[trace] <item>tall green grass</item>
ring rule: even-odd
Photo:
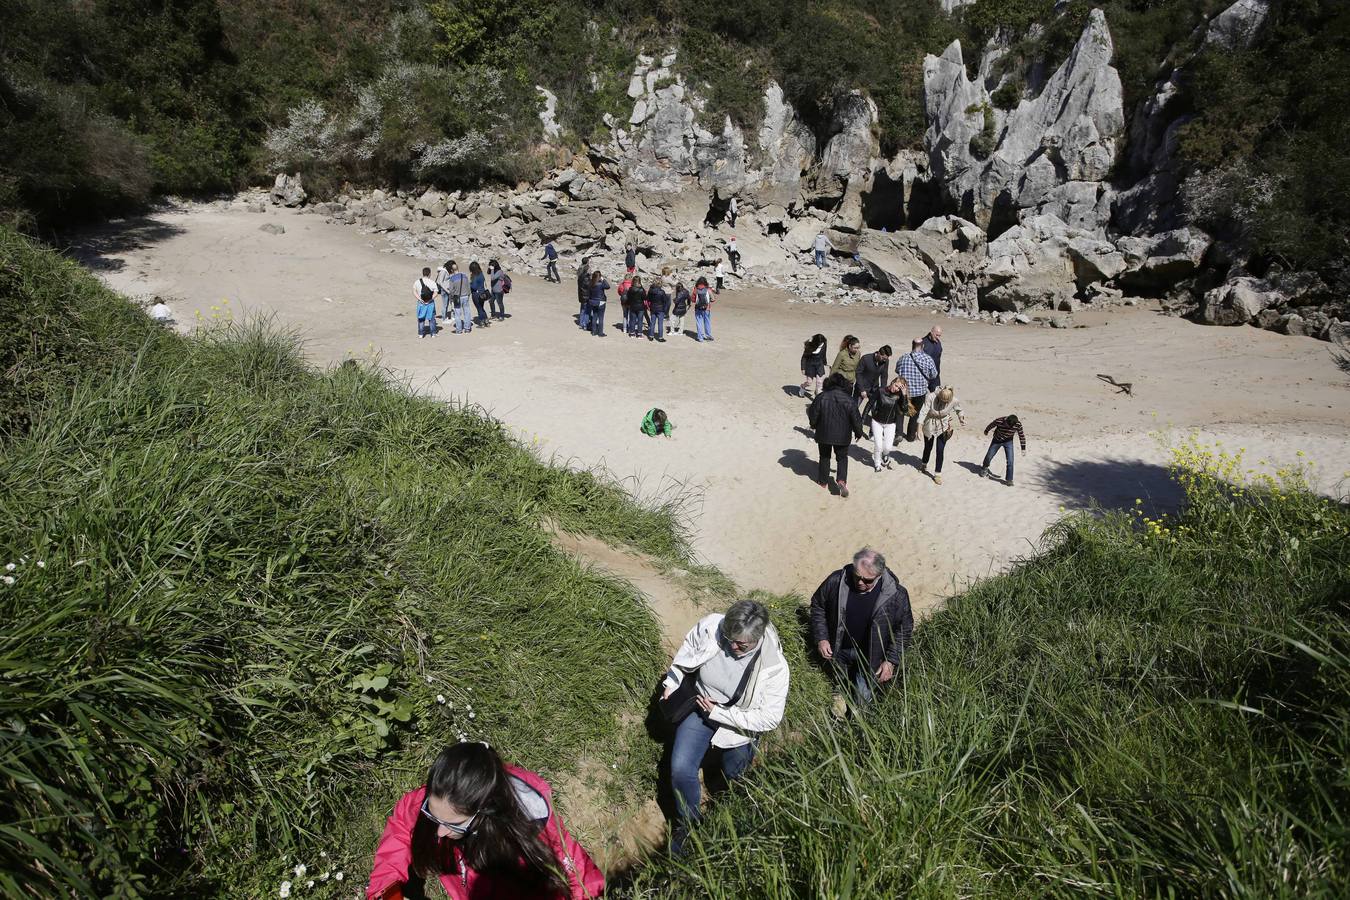
[[[738,792],[698,831],[699,847],[686,861],[661,861],[639,876],[629,895],[646,898],[1078,896],[1161,897],[1350,897],[1350,524],[1347,506],[1311,495],[1294,469],[1251,481],[1237,456],[1203,450],[1192,443],[1178,449],[1175,471],[1190,501],[1180,522],[1123,515],[1069,518],[1052,531],[1043,554],[956,597],[917,630],[899,682],[860,723],[833,725],[823,713],[829,689],[799,651],[787,724]]]
[[[363,875],[379,818],[420,777],[436,748],[461,736],[487,739],[511,758],[553,776],[568,771],[582,748],[616,748],[621,713],[640,711],[661,662],[655,621],[632,592],[587,573],[551,547],[543,522],[636,546],[675,563],[687,555],[672,508],[640,509],[619,490],[591,474],[544,466],[487,417],[392,389],[383,373],[349,366],[321,374],[303,365],[294,340],[267,328],[227,326],[199,339],[183,339],[156,326],[71,264],[0,231],[0,330],[7,382],[0,414],[0,566],[14,563],[0,597],[0,894],[274,896],[284,876],[302,884],[331,872],[310,894],[348,892]],[[334,881],[341,866],[352,876],[340,890]],[[303,861],[307,876],[286,874]]]

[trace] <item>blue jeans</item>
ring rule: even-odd
[[[851,648],[838,652],[832,662],[832,671],[836,685],[850,692],[855,706],[859,708],[866,708],[874,700],[875,675],[869,668],[866,659],[860,659],[856,649]]]
[[[441,291],[438,294],[438,300],[440,301],[444,319],[449,321],[451,317],[454,304],[448,293]]]
[[[583,301],[580,305],[578,323],[579,327],[583,330],[589,330],[589,323],[590,319],[589,304]]]
[[[686,717],[676,729],[671,756],[671,775],[678,816],[683,823],[696,823],[699,819],[701,792],[699,773],[717,726],[709,723],[696,711]],[[725,778],[729,783],[739,778],[749,766],[755,754],[754,741],[720,752],[720,767]]]
[[[825,267],[825,259],[826,255],[824,250],[815,250],[814,255],[815,265],[821,268]]]
[[[1006,463],[1006,472],[1005,481],[1013,482],[1014,472],[1014,451],[1012,439],[1002,442],[992,441],[988,449],[981,467],[987,469],[999,449],[1003,451]]]
[[[459,297],[454,305],[454,330],[457,332],[467,332],[472,330],[472,323],[469,310],[469,298],[465,296]]]
[[[481,295],[472,299],[477,313],[476,321],[487,324],[489,319],[485,306],[488,297]]]
[[[630,335],[635,335],[640,333],[642,329],[643,309],[640,307],[626,311],[626,333]]]
[[[648,321],[647,336],[650,338],[663,338],[665,329],[666,316],[664,312],[656,311],[649,315]]]
[[[604,332],[604,324],[605,304],[591,304],[588,306],[589,316],[589,326],[590,330],[593,335],[603,336]]]
[[[504,294],[498,290],[491,293],[490,302],[490,308],[493,314],[500,318],[505,318],[504,305]]]
[[[706,338],[711,339],[711,323],[710,310],[707,309],[701,310],[696,309],[694,313],[697,337],[697,340],[701,342]]]

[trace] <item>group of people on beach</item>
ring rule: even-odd
[[[696,280],[691,291],[683,280],[674,280],[670,266],[663,268],[662,273],[646,287],[636,272],[634,248],[630,244],[627,249],[625,274],[616,287],[616,296],[621,308],[621,320],[625,336],[664,343],[667,335],[683,335],[686,315],[692,314],[698,342],[712,341],[712,309],[717,293],[702,275]],[[605,318],[611,284],[599,269],[592,269],[592,257],[582,257],[577,276],[578,328],[598,337],[605,337]]]
[[[487,327],[494,321],[503,321],[510,317],[505,310],[505,298],[512,288],[511,278],[501,267],[496,259],[489,260],[485,271],[477,260],[470,261],[468,273],[461,272],[456,261],[452,259],[445,262],[433,275],[430,267],[424,267],[413,288],[419,337],[434,336],[439,333],[442,322],[456,334],[471,332],[474,326]],[[476,312],[471,317],[470,302]]]
[[[565,828],[554,806],[550,785],[539,774],[505,762],[494,748],[483,742],[463,742],[445,748],[432,764],[423,784],[405,794],[395,805],[378,844],[366,893],[368,900],[405,900],[426,897],[426,879],[437,878],[451,899],[495,897],[583,900],[604,894],[605,877],[583,846]],[[782,723],[791,678],[783,643],[764,604],[746,599],[733,602],[725,612],[704,616],[685,636],[660,682],[655,710],[665,734],[673,806],[670,851],[680,857],[701,817],[704,766],[722,778],[707,781],[710,790],[740,779],[754,759],[759,738]],[[895,681],[914,628],[909,595],[878,550],[864,548],[821,582],[810,601],[809,644],[834,686],[830,712],[837,719],[864,716],[876,693]]]
[[[958,425],[965,426],[965,414],[954,388],[941,380],[942,328],[935,325],[926,335],[911,342],[910,350],[897,360],[891,377],[892,346],[886,344],[864,355],[860,339],[850,334],[843,338],[827,370],[828,340],[820,333],[803,342],[801,395],[812,400],[806,414],[819,449],[817,481],[826,490],[830,485],[830,458],[834,457],[838,494],[848,498],[848,451],[854,440],[868,434],[873,442],[872,463],[876,472],[891,468],[898,433],[909,443],[924,438],[920,470],[941,486],[945,450]],[[1001,450],[1006,460],[1005,484],[1012,487],[1014,474],[1013,437],[1017,438],[1024,453],[1027,447],[1021,422],[1014,413],[990,421],[983,433],[994,434],[979,473],[988,477],[990,461]]]

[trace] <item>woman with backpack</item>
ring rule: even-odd
[[[426,896],[425,879],[435,876],[451,899],[509,897],[524,900],[583,900],[600,897],[605,889],[604,876],[578,841],[566,830],[555,809],[550,785],[536,773],[504,762],[487,743],[471,742],[445,747],[431,765],[424,785],[404,795],[393,808],[377,848],[366,893],[367,900],[392,900]]]
[[[603,277],[599,269],[591,272],[591,279],[587,310],[590,330],[592,335],[604,337],[604,317],[607,293],[610,288],[609,284]]]
[[[639,276],[633,275],[625,296],[624,305],[626,313],[626,324],[625,331],[628,336],[636,338],[641,337],[644,311],[647,300],[647,292],[643,287]]]
[[[491,303],[490,308],[493,317],[502,321],[508,317],[504,309],[504,295],[510,290],[511,281],[508,275],[504,272],[496,259],[490,259],[488,265],[488,274]]]
[[[416,304],[416,315],[419,337],[434,336],[437,332],[435,312],[435,299],[437,292],[437,285],[431,277],[431,271],[429,267],[423,267],[421,275],[414,284],[414,296]]]
[[[449,274],[447,280],[447,291],[450,303],[453,309],[454,334],[467,333],[472,330],[472,324],[469,313],[470,291],[470,280],[466,274],[459,271],[455,262],[451,260],[446,263],[446,268]]]
[[[666,320],[670,307],[671,299],[663,280],[659,279],[648,292],[648,320],[646,334],[648,341],[666,342],[664,337]]]
[[[822,334],[817,334],[805,341],[801,363],[801,370],[805,380],[801,386],[801,396],[812,400],[821,391],[824,377],[827,370],[827,338]]]
[[[706,277],[701,276],[696,283],[693,299],[694,314],[697,340],[701,342],[714,340],[711,334],[711,307],[714,302],[714,296]]]
[[[470,262],[470,295],[477,313],[474,323],[488,328],[490,323],[485,307],[489,294],[487,280],[479,263],[475,260]]]
[[[670,331],[675,334],[680,335],[684,334],[684,320],[691,302],[691,296],[687,287],[681,282],[676,284],[672,305],[673,322]]]

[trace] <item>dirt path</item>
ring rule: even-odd
[[[665,818],[655,798],[628,795],[619,804],[608,799],[616,793],[615,774],[592,757],[583,756],[573,774],[559,780],[557,788],[565,803],[569,827],[588,838],[587,847],[607,875],[622,871],[660,847],[665,839]],[[697,588],[688,581],[688,574],[679,570],[664,572],[652,558],[627,548],[615,548],[591,536],[552,531],[555,546],[588,567],[614,579],[629,583],[639,591],[655,614],[662,633],[662,648],[672,656],[689,630],[707,611],[697,601]],[[633,722],[626,722],[620,733],[633,734]]]

